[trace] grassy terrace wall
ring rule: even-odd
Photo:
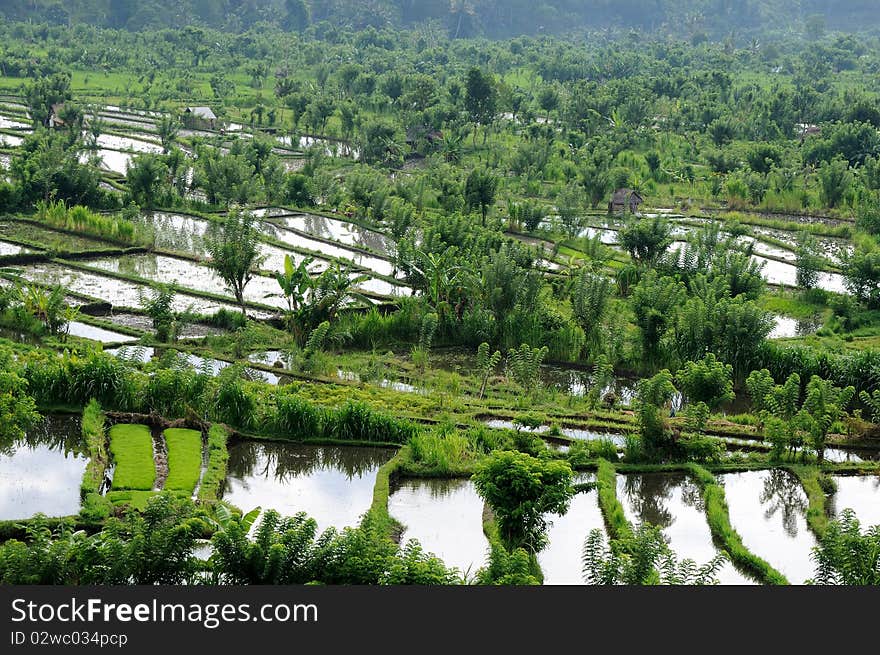
[[[81,484],[80,491],[82,506],[80,514],[82,520],[89,522],[97,522],[109,516],[109,502],[99,494],[109,462],[109,458],[107,450],[107,437],[105,431],[105,416],[98,401],[92,400],[85,408],[82,418],[82,435],[89,459]]]
[[[207,467],[201,482],[198,493],[198,501],[206,503],[211,503],[217,500],[222,483],[225,478],[229,456],[227,448],[229,433],[225,426],[215,424],[208,430],[207,437]]]
[[[735,564],[766,584],[781,585],[788,584],[788,580],[763,559],[750,552],[743,544],[740,536],[731,525],[724,490],[709,471],[696,464],[688,464],[686,468],[698,483],[703,494],[707,519],[714,540],[728,555]]]
[[[617,497],[616,490],[617,486],[616,475],[616,470],[613,464],[604,459],[600,459],[597,466],[596,481],[599,503],[608,534],[610,539],[615,540],[626,539],[633,536],[632,527],[625,515],[624,509]]]

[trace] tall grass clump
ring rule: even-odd
[[[318,437],[322,434],[323,411],[314,405],[291,393],[280,393],[276,396],[275,403],[276,407],[272,423],[276,433],[280,436],[299,440]]]
[[[424,469],[432,475],[445,475],[466,472],[473,461],[475,455],[473,446],[467,436],[454,430],[437,429],[430,431],[423,431],[411,438],[409,444],[413,462],[419,466],[420,472]]]
[[[328,414],[324,432],[324,437],[337,440],[405,444],[409,442],[418,432],[417,426],[410,421],[397,419],[374,410],[364,403],[356,402],[349,402]]]
[[[68,208],[63,201],[47,202],[39,201],[37,205],[37,218],[42,222],[54,227],[83,233],[98,237],[131,244],[148,241],[145,234],[132,222],[120,216],[99,214],[91,211],[87,208],[79,205]]]

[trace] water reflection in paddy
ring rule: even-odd
[[[648,523],[660,527],[670,547],[675,553],[679,560],[690,559],[702,566],[717,556],[719,551],[714,546],[706,518],[703,500],[698,485],[685,474],[676,473],[623,474],[617,478],[617,494],[627,517],[633,525]],[[721,584],[753,584],[728,561],[719,569],[718,578]]]
[[[806,523],[807,499],[798,479],[787,471],[779,469],[718,475],[718,479],[724,487],[732,526],[741,536],[746,547],[785,575],[792,584],[801,584],[815,573],[810,553],[816,542]]]
[[[471,481],[462,479],[405,479],[396,484],[389,498],[388,507],[390,515],[406,526],[401,538],[401,544],[410,539],[417,539],[426,552],[433,553],[442,559],[447,566],[456,567],[463,573],[469,570],[472,575],[485,561],[489,546],[482,529],[483,502]]]
[[[544,585],[560,585],[583,584],[584,580],[582,572],[582,553],[584,542],[592,529],[605,530],[596,490],[576,494],[572,500],[567,513],[562,516],[548,514],[547,518],[551,523],[548,533],[548,545],[538,553],[538,560],[544,576]],[[581,474],[575,477],[575,483],[591,482],[595,476],[591,474]]]
[[[394,454],[394,450],[381,448],[361,447],[314,446],[301,444],[245,441],[232,444],[229,449],[229,461],[221,498],[247,512],[258,506],[264,509],[275,509],[286,517],[304,511],[316,520],[321,531],[332,526],[338,529],[357,525],[371,503],[376,473]]]
[[[82,449],[80,417],[48,417],[21,440],[0,441],[0,520],[15,520],[29,518],[38,512],[49,516],[66,516],[76,514],[80,507],[80,485],[87,461]]]
[[[839,516],[844,509],[848,508],[854,511],[863,531],[868,527],[880,525],[880,476],[833,476],[838,490],[828,498],[829,512],[835,516]]]

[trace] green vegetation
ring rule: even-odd
[[[493,453],[479,464],[473,478],[477,490],[490,506],[495,516],[502,541],[509,550],[524,547],[531,552],[538,552],[546,543],[546,513],[565,514],[573,493],[571,468],[564,462],[541,461],[526,454],[506,451]]]
[[[40,439],[37,410],[83,412],[83,447],[89,457],[75,531],[36,518],[0,531],[25,541],[0,546],[0,580],[195,582],[195,568],[215,583],[539,583],[549,515],[565,512],[575,491],[572,469],[593,471],[609,542],[591,534],[585,549],[586,578],[594,583],[712,583],[721,564],[682,561],[663,545],[658,526],[631,526],[616,495],[617,471],[685,471],[698,480],[714,542],[739,568],[765,583],[785,583],[778,571],[749,551],[732,527],[717,472],[785,468],[796,474],[808,497],[807,522],[823,544],[821,581],[861,581],[868,558],[844,562],[871,540],[826,513],[832,474],[877,474],[875,459],[841,462],[840,448],[877,448],[880,417],[880,129],[877,18],[863,3],[749,2],[551,0],[543,3],[266,0],[246,3],[133,2],[4,2],[0,24],[0,451]],[[221,503],[230,439],[273,439],[281,452],[318,446],[399,448],[376,479],[371,510],[358,528],[317,534],[316,517],[255,512]],[[387,513],[393,481],[403,477],[471,477],[488,505],[482,522],[490,545],[486,566],[474,574],[450,571],[416,544],[393,544],[401,528]],[[115,425],[107,442],[104,411],[114,421],[206,428],[207,470],[199,483],[203,436],[191,431],[167,430],[168,470],[144,426]],[[209,562],[193,562],[187,540],[213,535],[215,554]],[[110,494],[99,495],[111,455],[116,468]],[[49,552],[71,564],[67,572],[51,571]]]
[[[213,502],[217,500],[220,488],[225,478],[228,458],[227,442],[229,435],[225,427],[215,424],[208,430],[207,439],[207,466],[199,487],[198,498],[200,502]]]
[[[723,487],[718,485],[713,475],[703,468],[695,464],[688,467],[689,471],[701,488],[708,523],[714,539],[735,564],[769,585],[788,584],[784,576],[770,566],[767,562],[750,552],[743,544],[741,538],[731,525]]]
[[[202,458],[202,436],[200,432],[194,430],[170,428],[164,431],[168,454],[168,476],[165,481],[164,489],[172,491],[181,491],[187,493],[192,493],[198,483],[201,470]]]
[[[111,427],[109,432],[110,442],[110,449],[115,465],[112,486],[113,491],[148,491],[152,489],[156,476],[153,454],[152,438],[149,427],[142,425],[118,424]]]
[[[846,509],[842,512],[840,520],[831,522],[814,551],[817,573],[813,583],[827,585],[880,585],[880,526],[875,526],[862,533],[860,524],[851,510]]]
[[[617,498],[617,483],[615,467],[609,462],[600,458],[597,465],[596,482],[600,507],[608,534],[612,540],[627,540],[633,537],[633,529],[625,515],[623,507]]]
[[[107,450],[107,435],[105,431],[105,417],[100,405],[92,399],[85,408],[82,415],[82,434],[89,460],[88,464],[84,472],[80,490],[81,499],[83,504],[80,515],[84,520],[96,522],[106,518],[109,514],[110,509],[105,497],[100,494],[109,462]]]

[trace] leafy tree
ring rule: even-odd
[[[218,235],[210,236],[207,240],[207,245],[211,258],[208,263],[214,269],[229,288],[242,309],[242,314],[246,316],[245,288],[254,275],[254,271],[261,263],[258,231],[255,226],[256,219],[252,213],[236,209],[229,212],[223,222]]]
[[[841,158],[837,158],[821,166],[818,172],[819,177],[821,198],[827,207],[833,208],[838,206],[851,186],[853,178],[847,161]]]
[[[166,115],[162,115],[159,120],[156,127],[159,138],[163,148],[163,154],[167,154],[175,144],[180,128],[180,124],[174,116]]]
[[[672,374],[665,369],[651,378],[640,379],[637,389],[636,413],[643,449],[647,456],[654,459],[662,459],[671,454],[674,443],[674,436],[666,419],[660,414],[660,408],[666,406],[676,393]]]
[[[493,121],[497,110],[498,94],[494,78],[491,73],[485,73],[476,67],[472,67],[466,74],[466,92],[464,100],[464,105],[469,119],[474,125],[474,139],[475,141],[478,126],[487,125]]]
[[[37,78],[25,87],[24,94],[28,109],[35,126],[41,126],[48,127],[50,118],[53,112],[52,105],[59,105],[71,100],[72,96],[70,87],[71,83],[71,75],[67,72],[60,72]]]
[[[173,302],[176,290],[174,285],[159,285],[150,298],[143,301],[144,310],[151,319],[156,335],[156,339],[160,342],[170,342],[175,340],[177,336],[178,323],[176,314],[173,310]]]
[[[482,399],[485,393],[489,377],[499,364],[501,359],[501,355],[500,350],[490,354],[490,348],[488,343],[482,342],[478,348],[476,362],[478,372],[479,372],[481,383],[479,395],[479,399]]]
[[[848,291],[861,301],[872,307],[880,306],[880,252],[870,252],[857,248],[852,255],[842,253],[844,283]]]
[[[671,235],[671,229],[667,221],[659,217],[639,220],[621,230],[619,234],[620,244],[638,264],[645,266],[654,263],[666,250],[672,242]]]
[[[796,253],[796,277],[797,285],[804,289],[811,289],[815,287],[818,282],[820,272],[823,262],[821,251],[818,241],[807,232],[805,231],[799,235]]]
[[[563,188],[557,197],[556,204],[560,222],[565,233],[572,238],[577,237],[585,226],[585,216],[582,206],[582,194],[576,185],[570,184]]]
[[[534,390],[540,382],[540,366],[548,352],[547,346],[536,348],[531,347],[527,344],[523,344],[518,348],[509,349],[506,364],[507,374],[521,387],[528,393]]]
[[[479,209],[481,213],[483,227],[485,227],[489,209],[494,202],[498,184],[497,178],[486,169],[475,168],[470,173],[467,178],[465,186],[465,198],[468,207],[472,209]]]
[[[126,171],[126,181],[132,200],[141,207],[148,209],[155,207],[168,171],[160,156],[148,153],[140,153],[134,157],[128,165]]]
[[[686,295],[684,285],[670,277],[659,277],[655,271],[650,270],[633,289],[631,298],[637,324],[640,330],[643,353],[646,362],[655,362],[658,358],[661,340],[670,326],[674,324],[676,315]]]
[[[565,514],[574,493],[572,472],[568,463],[563,461],[538,459],[524,453],[512,451],[495,451],[478,464],[473,479],[477,491],[490,506],[496,519],[501,537],[508,549],[523,548],[534,553],[542,549],[546,542],[547,514]]]
[[[602,323],[605,316],[612,290],[612,282],[608,277],[585,270],[582,270],[575,278],[571,293],[572,312],[575,319],[583,330],[589,344],[595,345],[599,344]]]
[[[11,351],[3,350],[0,354],[0,442],[8,442],[23,438],[28,430],[36,425],[40,418],[34,398],[27,394],[28,382],[17,374],[13,364]]]

